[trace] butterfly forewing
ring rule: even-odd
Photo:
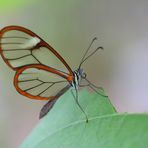
[[[40,64],[48,66],[67,74],[72,74],[72,72],[68,65],[67,65],[65,61],[63,63],[63,60],[61,56],[50,46],[45,42],[38,36],[34,33],[22,27],[14,26],[8,26],[10,27],[6,27],[0,31],[0,48],[2,56],[5,61],[11,68],[15,69],[31,64]]]
[[[51,67],[64,73],[67,74],[69,73],[67,69],[63,63],[61,63],[61,61],[56,57],[55,56],[50,50],[49,52],[49,49],[45,47],[42,47],[38,48],[38,50],[33,50],[32,53],[35,58],[40,62],[38,63],[42,63],[44,65]]]

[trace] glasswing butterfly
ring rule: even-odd
[[[79,103],[78,98],[78,88],[81,87],[87,86],[89,87],[101,95],[97,90],[98,88],[101,89],[101,88],[96,86],[89,81],[86,77],[86,73],[84,71],[81,67],[84,62],[97,51],[104,48],[99,47],[93,51],[89,54],[88,53],[92,44],[97,39],[95,38],[93,39],[81,60],[77,70],[73,71],[58,52],[52,48],[52,47],[36,34],[32,32],[32,31],[20,26],[8,26],[0,30],[0,53],[2,57],[5,62],[12,70],[16,71],[13,82],[16,89],[20,94],[27,97],[32,99],[43,100],[50,100],[42,107],[39,118],[41,118],[47,114],[53,106],[59,97],[65,93],[69,88],[75,88],[71,90],[72,94],[75,98],[76,102],[85,115],[88,122],[87,116],[85,112]],[[86,81],[88,85],[81,85],[80,83],[82,79]]]

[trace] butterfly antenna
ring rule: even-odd
[[[90,49],[95,40],[97,40],[97,37],[94,37],[88,47],[83,56],[79,65],[79,69],[80,68],[83,62],[85,57],[86,57],[86,55]]]
[[[84,114],[86,119],[86,123],[88,123],[88,119],[87,115],[80,104],[78,100],[78,92],[76,88],[75,89],[76,93],[76,97],[74,94],[72,90],[71,91],[72,94],[76,102],[76,103],[80,109]]]
[[[103,50],[103,47],[98,47],[97,49],[85,58],[81,63],[79,67],[81,67],[82,64],[93,55],[100,49]]]
[[[94,51],[86,57],[87,54],[90,49],[90,48],[94,42],[96,40],[97,40],[96,36],[91,42],[83,57],[79,65],[79,69],[80,69],[82,64],[93,55],[100,49],[103,50],[105,48],[101,47],[96,48],[96,50]]]

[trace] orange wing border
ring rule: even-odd
[[[20,26],[8,26],[4,27],[4,28],[0,30],[0,41],[2,37],[3,35],[3,34],[9,31],[14,30],[23,32],[33,37],[36,37],[40,39],[40,42],[33,48],[29,50],[34,50],[35,48],[44,47],[48,48],[59,60],[63,63],[69,72],[69,75],[73,76],[73,72],[69,66],[59,53],[55,50],[47,43],[41,38],[36,34],[30,30]],[[15,68],[11,66],[7,60],[6,61],[4,54],[3,56],[3,51],[0,45],[0,53],[3,59],[8,66],[12,69],[16,71],[21,68],[19,67],[20,68]]]
[[[55,96],[51,96],[47,98],[48,97],[44,97],[36,96],[32,95],[20,89],[18,85],[19,81],[18,80],[19,75],[25,70],[29,68],[35,68],[47,71],[48,72],[53,73],[62,77],[67,80],[67,82],[71,83],[71,80],[68,79],[70,79],[69,77],[71,76],[68,77],[58,71],[55,70],[49,67],[41,65],[42,64],[33,64],[31,65],[25,66],[21,68],[18,70],[17,71],[14,78],[14,82],[13,82],[16,89],[20,94],[27,97],[31,99],[42,100],[49,100],[56,99],[56,98]]]
[[[20,89],[18,85],[18,78],[19,76],[25,69],[30,68],[34,68],[41,69],[47,71],[51,73],[53,73],[62,77],[68,81],[70,84],[73,81],[74,77],[74,76],[73,72],[69,66],[66,62],[57,51],[52,48],[52,47],[36,34],[30,30],[20,26],[11,25],[13,26],[7,26],[0,30],[0,41],[1,41],[3,34],[9,31],[14,30],[23,32],[33,37],[36,37],[40,39],[40,42],[34,47],[29,50],[33,50],[37,48],[44,47],[48,48],[65,66],[69,72],[67,75],[55,69],[42,64],[30,64],[15,68],[10,65],[8,61],[5,57],[3,53],[3,51],[1,45],[0,46],[0,53],[4,61],[12,70],[16,71],[16,74],[15,74],[13,83],[17,91],[22,95],[27,97],[31,99],[42,100],[49,100],[56,99],[56,97],[55,96],[51,96],[47,98],[46,97],[34,96]]]

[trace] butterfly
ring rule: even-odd
[[[60,96],[64,94],[68,90],[72,87],[71,92],[75,99],[77,104],[87,117],[83,109],[79,103],[78,98],[78,89],[81,87],[87,86],[96,91],[97,88],[102,89],[93,84],[88,80],[84,71],[81,67],[83,63],[97,51],[100,49],[103,49],[103,47],[98,47],[88,55],[88,50],[89,52],[91,46],[96,39],[96,38],[93,39],[82,58],[80,63],[77,69],[74,72],[60,54],[41,38],[36,34],[30,30],[20,26],[7,26],[0,30],[0,53],[4,61],[11,69],[15,71],[14,81],[13,82],[16,89],[18,93],[31,99],[42,100],[50,100],[43,107],[40,112],[39,118],[44,117],[51,109]],[[85,85],[81,85],[80,83],[82,79],[88,83]]]

